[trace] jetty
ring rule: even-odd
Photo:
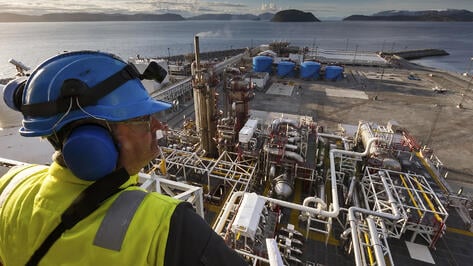
[[[434,56],[442,56],[449,55],[449,53],[442,49],[420,49],[416,50],[406,50],[402,51],[386,52],[379,52],[382,57],[395,55],[407,60],[411,60]]]

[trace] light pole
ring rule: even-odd
[[[471,84],[473,80],[473,73],[470,73],[473,60],[473,57],[471,57],[469,61],[470,61],[469,64],[466,74],[465,72],[467,79],[469,74],[471,77],[466,88],[465,88],[461,94],[461,98],[460,102],[457,106],[457,108],[462,109],[463,107],[463,103],[464,99],[470,88]]]
[[[472,69],[471,70],[473,59],[473,57],[471,57],[469,61],[470,61],[469,64],[469,66],[467,70],[467,77],[469,75],[473,75],[473,73],[470,73]]]
[[[469,80],[466,88],[461,95],[461,99],[459,105],[458,103],[457,108],[462,109],[463,107],[463,101],[466,95],[470,89],[470,87],[472,83],[473,79],[473,75],[471,75],[470,80]],[[473,58],[471,58],[470,62],[473,61]],[[470,64],[471,66],[471,63]]]
[[[358,48],[358,46],[356,43],[354,56],[353,60],[353,64],[355,64],[356,57]]]

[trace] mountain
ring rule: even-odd
[[[360,15],[354,15],[347,17],[342,20],[347,21],[411,21],[473,21],[473,12],[466,10],[447,9],[449,10],[427,10],[421,11],[391,10],[379,12],[374,14],[370,16]]]
[[[290,10],[285,10],[277,12],[271,20],[273,22],[320,22],[320,20],[316,18],[313,14],[309,12],[305,12],[298,10],[292,9],[288,9]]]
[[[0,13],[0,22],[49,22],[72,21],[180,21],[186,19],[180,15],[167,13],[168,14],[135,14],[131,15],[121,14],[92,13],[53,13],[36,16],[32,15],[22,15],[10,13]]]
[[[0,22],[48,22],[71,21],[171,21],[194,20],[256,20],[269,21],[275,15],[272,13],[264,13],[257,16],[250,14],[208,14],[190,17],[186,19],[180,15],[176,14],[132,14],[134,15],[120,14],[94,13],[51,13],[37,16],[33,15],[25,15],[10,13],[0,13]]]
[[[202,14],[204,15],[200,15],[187,18],[187,20],[260,20],[259,16],[248,14]]]
[[[267,13],[263,13],[258,16],[261,19],[259,20],[266,21],[270,21],[274,16],[274,14],[273,13],[265,12]]]

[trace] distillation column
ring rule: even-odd
[[[213,157],[217,157],[217,147],[215,142],[217,129],[217,120],[216,99],[215,84],[213,84],[211,75],[204,72],[200,65],[200,58],[199,37],[195,36],[194,42],[195,50],[195,61],[192,67],[192,72],[193,78],[192,82],[193,86],[194,102],[196,121],[196,126],[197,132],[200,138],[200,148],[205,151],[206,156]]]

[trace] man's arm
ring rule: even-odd
[[[198,215],[194,211],[189,203],[184,202],[177,206],[172,216],[166,248],[165,265],[200,265],[211,266],[232,265],[230,266],[249,265],[240,255],[226,245],[222,238],[216,234],[208,224]]]

